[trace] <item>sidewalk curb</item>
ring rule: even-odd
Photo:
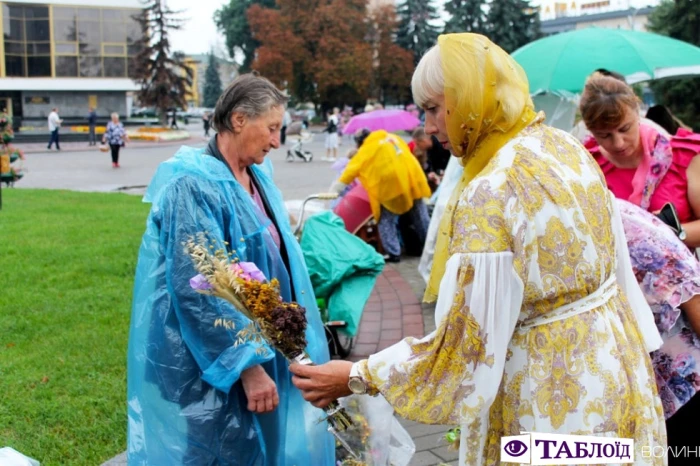
[[[127,143],[124,149],[147,149],[157,147],[168,147],[192,144],[203,144],[207,141],[202,138],[192,137],[188,139],[173,141],[164,141],[142,142]],[[60,151],[52,149],[50,150],[44,147],[34,148],[30,147],[26,148],[21,145],[16,145],[26,154],[59,154],[63,152],[99,152],[99,145],[95,146],[85,146],[83,145],[75,147],[66,145],[74,143],[65,143],[66,148]],[[39,144],[37,143],[29,143],[32,144]]]

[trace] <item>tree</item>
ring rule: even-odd
[[[700,46],[700,2],[689,0],[666,0],[659,5],[649,17],[649,30]],[[683,122],[696,129],[700,127],[700,115],[697,111],[700,106],[700,78],[684,78],[682,79],[671,79],[652,82],[651,86],[658,103],[665,105]]]
[[[541,34],[539,15],[537,8],[532,8],[528,0],[500,0],[491,2],[487,17],[489,38],[510,54],[522,46],[539,38]]]
[[[374,95],[382,104],[393,103],[403,103],[410,95],[410,85],[413,69],[413,53],[401,47],[395,43],[398,19],[394,5],[388,4],[375,9],[371,14],[370,20],[372,25],[372,39],[374,51],[374,74],[373,79]]]
[[[471,32],[483,34],[487,32],[487,24],[486,15],[484,11],[485,0],[454,0],[446,2],[444,8],[451,18],[446,21],[444,29],[445,33]]]
[[[400,47],[413,52],[414,62],[416,66],[420,59],[427,50],[436,44],[436,40],[438,35],[438,28],[430,21],[436,21],[438,17],[437,11],[431,0],[406,0],[400,4],[397,11],[400,19],[397,35],[397,42]]]
[[[211,108],[215,107],[222,90],[222,85],[219,73],[219,68],[217,59],[212,50],[209,55],[207,67],[205,73],[205,79],[203,93],[203,106],[206,107]]]
[[[178,12],[171,10],[159,0],[145,0],[142,13],[136,18],[141,28],[142,34],[141,50],[135,59],[136,63],[134,74],[134,78],[141,88],[138,93],[138,97],[142,105],[155,107],[159,112],[161,123],[165,124],[167,120],[167,112],[172,108],[183,108],[187,107],[186,96],[187,90],[192,84],[193,71],[184,63],[185,55],[179,52],[170,53],[169,30],[176,30],[181,28],[181,20],[177,19]]]
[[[303,102],[310,101],[324,109],[349,103],[364,103],[368,95],[372,73],[372,47],[365,39],[369,30],[366,21],[367,0],[277,0],[278,10],[253,5],[247,12],[252,34],[261,44],[257,50],[253,68],[270,79],[282,88],[286,88],[296,99]]]
[[[225,36],[226,40],[226,44],[230,57],[235,60],[237,53],[243,54],[243,60],[240,69],[241,72],[248,72],[255,58],[255,51],[261,44],[253,38],[246,13],[251,6],[256,5],[266,8],[275,8],[275,0],[232,0],[214,13],[214,21],[218,28]]]

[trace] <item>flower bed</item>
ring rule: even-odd
[[[171,130],[167,128],[157,127],[141,127],[134,129],[127,129],[127,133],[131,141],[141,141],[160,142],[184,140],[189,139],[190,135],[187,131],[177,130]]]
[[[71,132],[80,133],[88,133],[89,131],[89,126],[85,125],[80,125],[78,126],[71,126],[68,128]],[[96,126],[95,129],[95,133],[98,134],[102,134],[105,132],[106,128],[105,126]]]

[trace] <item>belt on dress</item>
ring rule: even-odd
[[[557,308],[543,315],[524,320],[516,327],[516,331],[528,329],[534,327],[551,323],[571,317],[592,310],[605,304],[616,295],[618,291],[616,274],[612,274],[597,290],[587,296],[576,301]]]

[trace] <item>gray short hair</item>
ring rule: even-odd
[[[253,120],[275,107],[284,106],[288,100],[277,87],[267,79],[255,73],[242,74],[230,84],[218,99],[212,120],[215,130],[219,132],[233,132],[231,118],[234,113],[242,113]]]
[[[427,135],[423,126],[419,126],[413,130],[412,135],[412,139],[417,140],[419,140],[429,138],[429,136]]]

